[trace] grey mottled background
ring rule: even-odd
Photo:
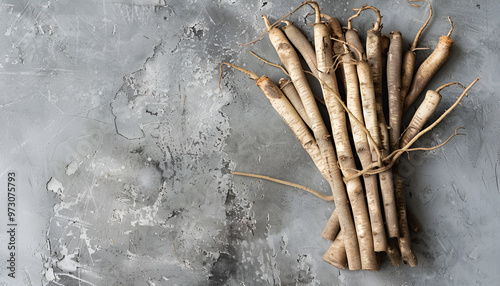
[[[418,46],[434,48],[440,35],[448,33],[447,15],[455,21],[453,56],[429,86],[433,88],[450,81],[471,82],[475,77],[483,77],[457,109],[446,120],[417,144],[425,147],[443,142],[458,126],[466,127],[467,136],[455,138],[447,145],[433,152],[411,154],[403,163],[409,207],[424,227],[422,232],[412,236],[420,264],[416,267],[394,267],[384,260],[379,272],[339,271],[320,259],[330,244],[319,236],[334,206],[308,194],[268,182],[228,175],[230,170],[259,173],[303,184],[325,193],[330,190],[301,147],[252,82],[243,75],[227,69],[223,70],[222,93],[218,90],[219,63],[228,60],[278,81],[282,71],[265,65],[249,54],[249,49],[274,62],[279,60],[266,38],[247,48],[237,44],[253,40],[265,29],[260,17],[263,13],[277,20],[300,2],[285,1],[199,0],[177,1],[153,0],[51,1],[0,0],[0,120],[2,124],[0,172],[4,186],[8,171],[18,173],[18,267],[16,280],[8,279],[4,261],[0,268],[0,285],[437,285],[492,285],[498,281],[500,189],[499,185],[498,94],[499,81],[498,2],[485,0],[433,1],[435,15]],[[427,17],[428,8],[412,8],[402,1],[369,1],[383,12],[383,31],[401,30],[406,41],[411,40]],[[319,1],[324,11],[345,21],[365,1]],[[6,188],[2,186],[0,204],[0,260],[6,258]],[[455,100],[461,91],[453,87],[445,91],[440,113]],[[368,12],[354,23],[360,32],[368,30],[375,17]],[[304,23],[307,7],[291,17],[311,35]],[[420,60],[431,51],[420,51]]]

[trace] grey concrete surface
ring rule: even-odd
[[[325,193],[330,189],[294,137],[250,79],[229,69],[223,69],[222,92],[218,90],[219,64],[226,60],[277,80],[283,76],[280,70],[262,63],[249,54],[251,50],[275,63],[279,59],[266,38],[250,46],[238,45],[253,40],[265,29],[260,16],[265,13],[274,20],[291,11],[299,1],[190,0],[186,1],[146,0],[33,1],[25,0],[0,1],[0,71],[1,173],[0,212],[0,285],[491,285],[498,283],[499,231],[499,98],[498,2],[483,0],[432,1],[435,15],[418,46],[433,48],[439,36],[449,32],[448,15],[455,22],[453,55],[429,85],[432,89],[452,80],[468,84],[476,77],[483,77],[462,104],[441,124],[416,144],[429,147],[443,142],[457,127],[464,126],[467,136],[458,137],[436,151],[413,153],[402,161],[402,170],[408,192],[408,206],[422,224],[422,232],[411,236],[420,266],[393,266],[384,258],[379,272],[337,270],[320,259],[330,244],[319,236],[334,206],[306,193],[265,181],[230,176],[230,170],[253,172],[299,183]],[[383,32],[401,31],[406,42],[410,41],[427,17],[428,8],[414,8],[401,1],[368,1],[383,12]],[[7,181],[10,173],[15,173],[16,197],[15,278],[8,277],[9,241]],[[319,1],[323,10],[344,22],[365,1]],[[438,113],[442,113],[461,92],[457,87],[446,90]],[[304,22],[310,9],[305,8],[290,17],[311,36],[311,29]],[[363,35],[375,18],[369,12],[356,20],[355,26]],[[429,50],[418,52],[418,61],[430,54]]]

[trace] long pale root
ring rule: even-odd
[[[386,38],[381,36],[381,16],[379,10],[371,6],[365,8],[374,10],[378,18],[372,29],[367,31],[366,48],[367,59],[371,69],[376,105],[376,118],[378,126],[380,140],[377,146],[382,147],[381,151],[384,156],[389,154],[389,138],[387,124],[383,108],[383,82],[384,68],[387,62],[387,54],[385,50],[389,48],[390,40],[384,41]],[[398,237],[398,225],[394,187],[392,183],[392,171],[388,170],[378,174],[387,229],[389,237]]]
[[[352,119],[355,117],[363,124],[363,117],[360,96],[358,81],[355,64],[352,62],[350,54],[345,54],[343,57],[345,77],[346,79],[346,94],[347,106],[351,112],[350,119],[350,124],[357,155],[361,163],[362,168],[368,168],[372,162],[372,156],[366,135],[359,124]],[[380,207],[380,200],[378,192],[378,188],[377,175],[364,176],[364,182],[370,218],[374,243],[374,249],[378,252],[386,250],[387,245],[381,208]]]
[[[282,78],[281,80],[280,78],[279,84],[280,88],[285,95],[296,110],[297,112],[309,128],[310,126],[311,128],[311,124],[299,95],[293,84],[290,80],[287,80]]]
[[[300,29],[295,26],[292,22],[288,21],[284,21],[286,24],[286,26],[282,28],[286,35],[289,40],[302,56],[303,57],[311,72],[316,76],[318,76],[317,62],[314,48],[310,42]]]
[[[423,101],[420,105],[412,118],[410,123],[403,136],[400,142],[400,147],[406,146],[410,141],[412,139],[420,132],[427,121],[431,116],[437,108],[438,105],[441,100],[441,95],[437,92],[430,90],[428,90]]]
[[[297,54],[294,49],[281,30],[271,27],[265,16],[264,17],[269,33],[269,38],[284,65],[288,71],[307,112],[315,138],[324,160],[327,164],[330,176],[329,180],[335,200],[335,204],[338,211],[339,222],[347,237],[356,237],[356,233],[347,195],[342,179],[341,173],[336,164],[336,155],[327,129],[322,118],[315,100],[314,96],[303,71]],[[359,245],[357,239],[348,239],[346,242],[346,249],[350,264],[360,263]]]
[[[321,23],[316,23],[314,27],[314,31],[316,55],[318,63],[319,77],[321,80],[321,84],[332,127],[332,134],[336,149],[339,163],[344,176],[349,176],[356,167],[353,152],[351,147],[347,128],[346,113],[342,105],[337,99],[339,92],[334,71],[328,68],[333,65],[332,48],[332,42],[330,38],[330,32],[327,26]],[[359,243],[361,258],[361,264],[363,269],[374,269],[378,268],[374,250],[372,232],[367,208],[365,200],[362,182],[359,179],[350,181],[346,183],[346,188],[351,205]],[[350,268],[356,267],[349,261]],[[344,238],[347,241],[349,237]]]

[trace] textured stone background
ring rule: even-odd
[[[403,163],[409,207],[423,225],[423,232],[412,235],[419,267],[393,267],[385,259],[379,272],[339,271],[320,259],[330,244],[319,236],[334,206],[305,193],[264,181],[230,176],[230,170],[254,172],[296,182],[326,193],[330,189],[294,137],[255,86],[246,76],[228,69],[223,70],[222,93],[218,91],[219,63],[227,60],[277,80],[283,75],[278,69],[264,65],[247,52],[251,50],[274,62],[279,60],[266,38],[247,48],[237,44],[253,40],[265,29],[260,17],[263,13],[277,20],[300,2],[223,0],[215,1],[116,0],[62,1],[5,0],[0,2],[0,120],[2,127],[0,171],[3,183],[9,171],[18,172],[18,274],[15,282],[6,276],[6,267],[0,266],[0,285],[422,285],[491,285],[498,281],[497,262],[500,255],[498,208],[500,201],[498,119],[498,32],[500,7],[493,1],[433,1],[435,15],[418,46],[434,48],[439,36],[449,32],[448,15],[455,21],[453,56],[430,85],[433,89],[445,82],[458,81],[467,84],[479,75],[483,77],[463,102],[443,123],[420,141],[419,146],[439,145],[459,126],[466,127],[467,136],[458,137],[437,151],[411,154]],[[427,17],[428,8],[412,8],[403,1],[372,1],[383,13],[384,32],[401,30],[406,41],[411,40]],[[323,10],[344,22],[363,1],[320,1]],[[6,215],[1,215],[0,255],[7,258]],[[439,112],[443,112],[461,92],[455,87],[445,91]],[[368,12],[354,23],[361,33],[370,28],[375,16]],[[310,9],[303,9],[290,18],[310,33],[303,20]],[[0,214],[6,214],[6,188],[2,189]],[[420,51],[420,60],[431,51]]]

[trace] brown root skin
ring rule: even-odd
[[[347,265],[348,265],[344,241],[342,233],[342,231],[340,231],[336,238],[332,243],[329,248],[323,256],[323,260],[340,269],[346,269]]]
[[[380,150],[382,150],[381,139],[378,121],[377,111],[376,104],[376,98],[374,86],[372,78],[371,69],[367,62],[357,62],[357,72],[360,85],[360,90],[363,107],[363,116],[365,121],[366,129],[368,129],[370,136],[374,139],[371,146],[373,161],[380,163],[381,157]]]
[[[407,95],[406,96],[403,108],[403,112],[406,112],[412,104],[413,104],[423,91],[429,82],[437,72],[444,64],[449,58],[452,50],[453,40],[447,36],[441,36],[439,40],[438,44],[436,48],[426,60],[421,64],[416,73],[414,77],[411,85]]]
[[[411,244],[409,229],[407,218],[406,202],[405,198],[403,180],[396,170],[395,175],[395,186],[399,224],[400,235],[398,241],[402,259],[404,264],[408,264],[412,267],[418,266],[418,261],[416,256],[412,249]]]
[[[389,113],[390,139],[390,144],[391,150],[398,149],[399,145],[399,140],[401,132],[401,128],[402,112],[400,92],[401,88],[401,78],[402,56],[402,40],[401,33],[397,31],[391,32],[391,42],[389,47],[387,67],[387,81],[388,91]]]
[[[370,143],[370,144],[377,145],[376,141],[371,136],[369,131],[362,122],[357,119],[357,117],[352,114],[352,113],[342,100],[340,96],[340,94],[333,92],[332,95],[334,95],[339,102],[350,117],[350,119],[354,121],[363,131],[366,135]],[[381,166],[381,162],[382,157],[380,151],[377,149],[375,149],[375,155],[376,153],[377,162],[373,165],[377,166]],[[328,89],[332,90],[325,82],[318,78],[320,82],[324,85],[326,89]]]
[[[372,153],[367,138],[370,138],[374,146],[376,146],[375,142],[368,131],[365,127],[363,116],[363,111],[361,105],[358,75],[356,69],[356,62],[353,61],[346,45],[345,52],[339,50],[339,53],[343,53],[342,59],[343,73],[342,73],[345,83],[347,98],[347,106],[353,138],[357,154],[362,164],[362,168],[370,165],[372,161]],[[367,200],[370,220],[372,230],[374,249],[376,251],[385,251],[387,245],[382,215],[380,208],[380,200],[378,192],[377,176],[366,176],[364,180]],[[374,257],[371,266],[362,268],[376,269],[378,263]],[[335,43],[342,43],[341,39],[336,39]],[[364,66],[368,63],[362,63]],[[358,49],[358,54],[361,54]]]
[[[351,46],[355,47],[355,50],[360,51],[353,53],[354,60],[355,58],[357,62],[358,61],[365,60],[366,58],[365,51],[362,43],[357,32],[355,30],[351,29],[352,30],[347,30],[345,33],[345,39],[347,43]]]
[[[274,84],[269,84],[270,80],[267,76],[261,76],[256,82],[257,86],[259,86],[264,93],[268,99],[279,99],[283,97],[283,95],[279,87]]]
[[[401,255],[396,241],[394,240],[396,239],[390,239],[388,243],[388,247],[386,252],[393,266],[399,266],[400,264],[401,259]]]
[[[300,97],[310,121],[312,130],[317,143],[321,151],[323,157],[330,171],[338,169],[335,164],[336,161],[335,154],[331,140],[329,138],[329,134],[322,118],[313,93],[306,78],[297,53],[282,31],[276,28],[271,28],[269,32],[269,38],[282,62],[289,73],[292,81]],[[264,15],[264,20],[268,23],[267,19]]]
[[[391,160],[393,162],[397,160],[402,153],[402,152],[406,152],[416,140],[432,129],[440,122],[459,104],[463,97],[467,95],[468,90],[474,86],[480,79],[481,78],[477,78],[468,86],[465,89],[452,106],[445,111],[440,117],[429,126],[420,132],[407,144],[402,149],[394,151],[391,155],[387,157],[384,161],[388,158],[392,157]]]
[[[393,170],[389,168],[385,170],[381,170],[378,174],[383,203],[387,229],[389,237],[393,238],[395,237],[399,237],[399,225],[396,206],[396,201],[394,189],[393,178]],[[383,156],[387,156],[390,151],[389,132],[386,125],[384,116],[382,111],[382,113],[378,115],[379,119],[379,128],[381,136],[381,141],[383,147],[382,154]]]
[[[340,226],[338,218],[338,215],[336,211],[333,211],[323,231],[321,236],[325,239],[332,241],[334,241],[338,234],[340,230]]]
[[[326,23],[326,25],[330,28],[332,37],[333,41],[334,39],[333,46],[333,54],[341,56],[344,52],[344,48],[343,44],[338,41],[345,41],[344,33],[343,33],[341,24],[337,18],[329,18]],[[340,65],[340,66],[342,70],[342,65]]]
[[[389,49],[390,41],[390,35],[386,34],[381,34],[381,43],[382,53],[387,53],[388,49]]]
[[[360,81],[360,89],[361,95],[366,94],[362,104],[369,105],[364,107],[363,112],[363,116],[368,115],[369,119],[368,119],[370,127],[365,127],[365,123],[361,122],[364,120],[358,120],[358,116],[354,116],[347,106],[343,102],[339,94],[335,92],[333,94],[353,121],[364,131],[369,141],[370,146],[380,146],[377,130],[379,129],[372,127],[376,124],[377,118],[372,116],[375,103],[375,93],[369,64],[365,60],[359,61],[354,61],[351,56],[347,47],[352,45],[348,43],[340,40],[333,39],[337,42],[340,42],[344,44],[345,53],[343,55],[344,61],[343,59],[344,69],[346,64],[354,64],[358,66],[358,68],[353,70]],[[381,165],[381,154],[379,148],[371,148],[374,159],[377,163],[377,167]],[[344,80],[347,87],[347,80],[346,76],[348,74],[344,72]],[[325,88],[330,89],[331,88],[320,79]],[[356,47],[352,46],[359,55],[362,53]]]
[[[383,57],[382,50],[381,35],[380,31],[369,30],[367,33],[366,46],[366,52],[367,60],[370,65],[372,71],[372,75],[375,91],[377,103],[377,111],[382,108],[383,78]]]
[[[344,40],[344,34],[342,30],[342,27],[338,18],[331,18],[329,19],[328,19],[326,24],[328,25],[332,33],[332,36],[337,39],[342,40]]]
[[[309,154],[311,158],[321,173],[327,180],[330,179],[330,169],[323,157],[319,146],[310,132],[308,128],[300,116],[275,83],[265,76],[262,76],[257,82],[257,84],[267,97],[273,107],[283,119],[290,128],[308,154]]]
[[[386,34],[382,34],[381,37],[382,58],[382,66],[385,67],[386,67],[387,59],[387,53],[389,48],[390,40],[390,36]]]
[[[309,154],[318,168],[325,178],[329,179],[330,175],[325,165],[318,147],[308,129],[301,126],[300,116],[294,114],[295,110],[287,104],[288,102],[275,84],[265,76],[256,79],[256,83],[268,98],[274,108],[282,117],[292,130],[304,148]],[[232,174],[263,179],[290,186],[304,190],[326,201],[333,201],[333,196],[326,196],[309,188],[296,184],[273,178],[266,176],[237,172],[232,172]],[[325,229],[325,236],[336,236],[340,228],[339,218],[336,211],[334,211]],[[288,90],[293,89],[296,98],[299,96],[292,83],[283,79],[279,81],[282,89]],[[235,68],[240,71],[250,75],[254,79],[258,77],[256,74],[231,64],[228,65]],[[300,98],[298,98],[299,103],[301,104]]]
[[[410,50],[409,50],[407,51],[406,51],[403,58],[402,69],[401,91],[400,94],[401,102],[401,106],[403,106],[406,96],[410,87],[416,62],[416,55],[414,51]]]

